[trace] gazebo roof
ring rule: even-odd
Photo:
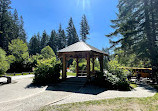
[[[67,47],[58,51],[58,53],[63,53],[70,52],[68,53],[73,52],[90,52],[91,51],[103,54],[108,56],[109,55],[104,52],[90,45],[85,43],[86,42],[81,41],[79,42],[78,42]]]

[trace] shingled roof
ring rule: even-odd
[[[58,53],[71,52],[83,52],[92,51],[104,54],[105,55],[109,55],[104,52],[90,45],[85,43],[86,42],[81,41],[79,42],[78,42],[67,47],[58,51]]]

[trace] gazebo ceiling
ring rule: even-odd
[[[63,54],[67,54],[66,55],[74,58],[77,57],[81,58],[86,56],[87,53],[90,53],[90,56],[97,56],[101,54],[108,56],[109,55],[104,52],[94,47],[89,45],[84,42],[80,41],[81,42],[78,42],[67,47],[58,51],[58,53],[59,57],[63,55]]]

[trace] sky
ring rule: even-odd
[[[117,7],[118,1],[119,0],[11,0],[12,4],[11,5],[13,9],[17,9],[19,16],[22,15],[24,20],[24,27],[26,31],[27,35],[27,40],[29,41],[31,37],[39,32],[40,32],[41,36],[44,30],[46,30],[47,34],[51,35],[50,34],[53,29],[58,31],[59,25],[60,23],[65,30],[68,25],[69,18],[72,17],[77,31],[79,36],[80,30],[80,25],[81,19],[84,13],[86,15],[90,28],[90,35],[87,36],[90,38],[87,42],[89,44],[99,49],[106,48],[110,46],[108,38],[104,36],[110,33],[114,31],[113,30],[110,26],[111,24],[110,20],[117,19],[116,14],[118,11]]]

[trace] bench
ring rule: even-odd
[[[11,77],[5,76],[0,76],[0,78],[5,77],[3,78],[7,78],[7,82],[8,84],[11,83],[12,79],[11,81]]]

